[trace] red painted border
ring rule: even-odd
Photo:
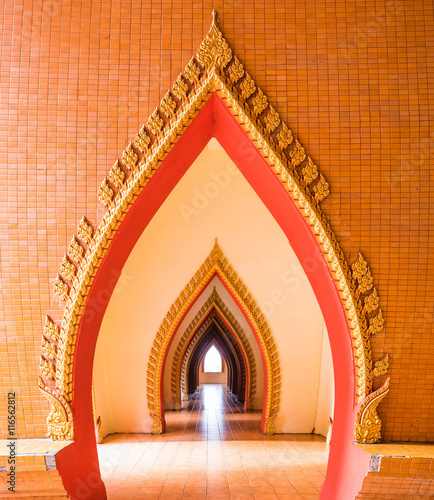
[[[215,136],[238,167],[271,213],[287,237],[309,279],[322,311],[327,326],[333,358],[335,385],[335,406],[333,435],[326,479],[321,494],[321,499],[340,500],[354,499],[360,489],[369,465],[369,456],[353,445],[355,398],[355,369],[350,331],[343,305],[336,286],[320,247],[306,221],[277,177],[219,97],[215,93],[183,134],[123,221],[105,256],[92,285],[77,336],[73,376],[73,394],[72,409],[74,417],[76,441],[56,454],[57,465],[66,489],[73,499],[106,499],[105,488],[100,477],[92,415],[91,385],[93,361],[96,343],[104,313],[123,266],[138,239],[156,212],[186,171],[203,149],[211,137]]]

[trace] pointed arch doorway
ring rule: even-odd
[[[235,98],[224,78],[237,82],[240,78],[239,61],[234,63],[238,75],[224,76],[222,72],[232,58],[232,53],[214,25],[196,57],[206,69],[194,98],[187,97],[190,88],[180,76],[173,92],[183,103],[177,116],[176,126],[162,135],[163,121],[156,111],[151,117],[148,127],[165,148],[159,146],[149,158],[149,163],[141,163],[132,181],[123,188],[123,178],[116,169],[112,181],[123,193],[111,204],[113,191],[105,181],[101,187],[101,197],[110,208],[90,247],[82,272],[76,277],[79,281],[72,289],[60,339],[56,371],[56,391],[42,383],[41,388],[54,406],[48,423],[53,435],[64,439],[66,427],[70,436],[74,436],[75,442],[58,454],[58,466],[67,489],[73,496],[77,489],[77,480],[87,481],[92,474],[94,491],[103,496],[104,488],[100,479],[93,434],[91,389],[92,365],[96,342],[106,308],[123,266],[138,239],[166,198],[211,138],[216,137],[272,215],[289,241],[308,277],[322,311],[329,335],[333,357],[335,380],[335,411],[334,432],[327,476],[322,494],[324,498],[352,498],[360,485],[368,466],[368,458],[353,445],[356,405],[370,393],[370,348],[362,333],[366,328],[346,263],[326,222],[294,171],[284,167],[275,145],[286,147],[288,135],[284,127],[279,130],[279,139],[265,140],[263,131],[272,132],[281,122],[271,107],[262,123],[257,119],[268,106],[266,97],[259,91],[248,105],[253,107],[250,111]],[[238,90],[246,101],[257,89],[245,76]],[[198,85],[201,69],[190,63],[186,78]],[[322,199],[326,188],[321,179],[315,189],[315,203]],[[131,149],[124,161],[136,170],[137,155]],[[64,295],[70,291],[61,279],[56,288]],[[166,116],[174,116],[171,110],[170,99],[165,100]],[[301,150],[298,144],[297,151],[291,150],[293,166]],[[371,334],[378,330],[378,322],[369,327]],[[364,269],[359,275],[359,286],[365,273]],[[379,403],[373,396],[369,401]],[[128,156],[136,159],[129,163]]]

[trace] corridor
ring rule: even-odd
[[[244,412],[242,407],[233,401],[222,385],[203,385],[196,393],[185,410],[166,412],[167,433],[157,436],[142,434],[116,434],[105,437],[104,443],[98,446],[101,474],[106,486],[109,499],[211,499],[256,499],[260,500],[277,499],[318,499],[320,490],[325,477],[329,449],[323,437],[310,434],[278,434],[270,437],[260,434],[261,411]]]

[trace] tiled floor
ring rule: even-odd
[[[309,434],[264,436],[259,433],[261,412],[244,412],[228,398],[225,390],[216,384],[201,387],[196,399],[190,402],[188,409],[178,412],[167,412],[167,433],[160,436],[136,434],[107,436],[103,444],[98,446],[102,476],[106,485],[109,499],[208,499],[212,500],[225,499],[318,499],[320,489],[325,477],[329,449],[323,437]]]

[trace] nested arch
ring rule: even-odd
[[[51,402],[52,408],[47,422],[50,436],[54,439],[76,439],[75,444],[57,455],[65,487],[74,492],[78,477],[85,477],[85,464],[93,469],[98,462],[93,437],[91,387],[93,354],[103,315],[126,258],[140,235],[167,196],[211,137],[216,137],[277,221],[300,260],[320,304],[329,333],[334,363],[336,393],[334,434],[324,491],[351,491],[352,475],[364,470],[355,471],[347,457],[357,455],[352,446],[356,417],[358,434],[371,443],[379,439],[380,422],[374,408],[378,401],[371,393],[373,377],[369,337],[382,329],[383,318],[369,268],[361,256],[351,272],[338,242],[319,205],[328,193],[328,185],[299,142],[293,139],[291,132],[231,50],[214,22],[195,58],[191,60],[154,113],[110,171],[109,178],[102,183],[98,196],[108,209],[96,230],[83,218],[69,246],[55,284],[55,292],[66,304],[61,329],[48,317],[45,325],[41,361],[41,389]],[[358,403],[370,405],[361,412],[354,412]],[[315,270],[309,269],[307,258],[317,262]]]
[[[267,434],[274,434],[274,426],[273,421],[278,413],[280,398],[280,372],[279,357],[273,337],[265,317],[260,310],[256,302],[241,279],[231,265],[216,242],[210,254],[189,282],[181,292],[167,313],[156,335],[148,362],[148,407],[153,420],[152,433],[159,434],[165,430],[164,411],[164,395],[162,390],[165,360],[172,341],[183,318],[212,279],[217,276],[238,305],[253,331],[262,355],[264,370],[265,384],[262,425],[261,430]]]
[[[238,358],[236,353],[228,341],[221,332],[217,333],[210,330],[207,334],[203,336],[196,346],[188,362],[187,373],[188,389],[189,393],[193,393],[199,384],[200,372],[200,368],[204,361],[206,355],[211,346],[214,345],[229,369],[230,373],[229,386],[232,392],[239,398],[240,392],[239,386],[241,377],[240,371],[243,361]]]
[[[231,336],[235,340],[245,362],[245,375],[244,379],[245,393],[244,399],[246,407],[250,407],[256,391],[256,366],[255,359],[251,345],[244,331],[234,316],[214,288],[210,296],[188,326],[177,345],[173,360],[171,375],[171,385],[173,394],[175,398],[175,409],[181,409],[181,399],[188,400],[185,383],[185,368],[186,362],[195,344],[211,322],[219,322],[222,329],[226,330],[227,336]]]

